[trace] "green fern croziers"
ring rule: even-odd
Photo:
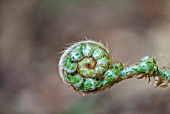
[[[59,71],[60,75],[65,83],[72,87],[74,90],[79,92],[85,95],[90,93],[94,93],[105,89],[110,87],[115,84],[123,80],[134,77],[135,76],[139,79],[144,77],[149,79],[153,77],[155,81],[157,78],[157,86],[166,87],[170,86],[169,85],[170,77],[170,72],[169,72],[164,69],[157,66],[156,61],[154,58],[147,56],[142,58],[138,64],[130,66],[129,67],[125,65],[121,62],[115,63],[112,62],[111,56],[107,48],[101,43],[95,41],[89,40],[84,40],[86,41],[81,41],[74,44],[66,50],[64,52],[62,56],[61,57],[59,64]]]

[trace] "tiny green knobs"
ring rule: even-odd
[[[105,75],[106,71],[110,69],[112,64],[111,58],[108,49],[105,48],[103,44],[90,40],[85,40],[87,41],[82,41],[75,44],[70,47],[66,50],[65,51],[61,57],[59,64],[59,68],[60,74],[64,82],[70,86],[75,90],[85,94],[97,91],[98,90],[102,90],[105,88],[103,83],[105,82]]]
[[[63,81],[75,90],[85,95],[90,93],[94,93],[111,87],[113,85],[123,80],[137,76],[136,77],[140,79],[144,77],[150,79],[152,76],[155,80],[156,75],[158,77],[157,86],[163,87],[167,87],[169,86],[170,78],[170,72],[162,68],[158,67],[155,59],[151,57],[147,56],[142,58],[138,64],[129,67],[125,65],[121,62],[115,63],[112,62],[110,54],[107,48],[101,43],[95,41],[89,40],[84,40],[86,41],[81,41],[74,44],[64,51],[59,62],[59,72],[61,77]]]

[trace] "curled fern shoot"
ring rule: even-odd
[[[148,78],[150,83],[152,77],[156,82],[157,80],[156,86],[164,87],[168,87],[169,86],[170,78],[170,72],[169,72],[163,68],[158,67],[158,66],[155,59],[149,56],[146,56],[141,59],[138,63],[134,65],[128,66],[121,62],[113,62],[109,51],[103,44],[95,41],[89,40],[84,40],[86,41],[81,41],[74,44],[64,51],[64,52],[59,62],[59,72],[62,79],[62,80],[76,91],[80,92],[84,95],[91,93],[96,93],[96,92],[104,90],[113,86],[113,85],[118,83],[124,80],[135,77],[139,79],[144,78]]]

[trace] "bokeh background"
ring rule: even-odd
[[[62,51],[70,45],[67,44],[81,40],[85,37],[99,41],[101,41],[108,46],[112,54],[114,61],[122,61],[129,64],[135,63],[142,57],[146,55],[154,56],[158,61],[159,66],[169,65],[170,59],[170,1],[168,0],[0,0],[0,114],[170,114],[170,88],[163,89],[159,88],[155,89],[151,82],[149,85],[144,79],[140,80],[134,79],[124,81],[103,92],[87,96],[83,96],[75,92],[63,83],[58,73],[58,62]]]

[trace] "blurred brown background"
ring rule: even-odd
[[[82,40],[84,36],[95,40],[101,41],[108,46],[112,54],[114,61],[122,61],[131,64],[136,62],[142,57],[146,55],[150,55],[157,58],[161,66],[169,64],[170,60],[170,44],[170,0],[0,0],[0,114],[170,114],[170,89],[155,88],[150,84],[143,80],[131,79],[114,86],[110,89],[97,94],[84,97],[70,89],[68,86],[63,83],[58,74],[57,65],[61,55],[60,52],[64,50],[68,43]]]

